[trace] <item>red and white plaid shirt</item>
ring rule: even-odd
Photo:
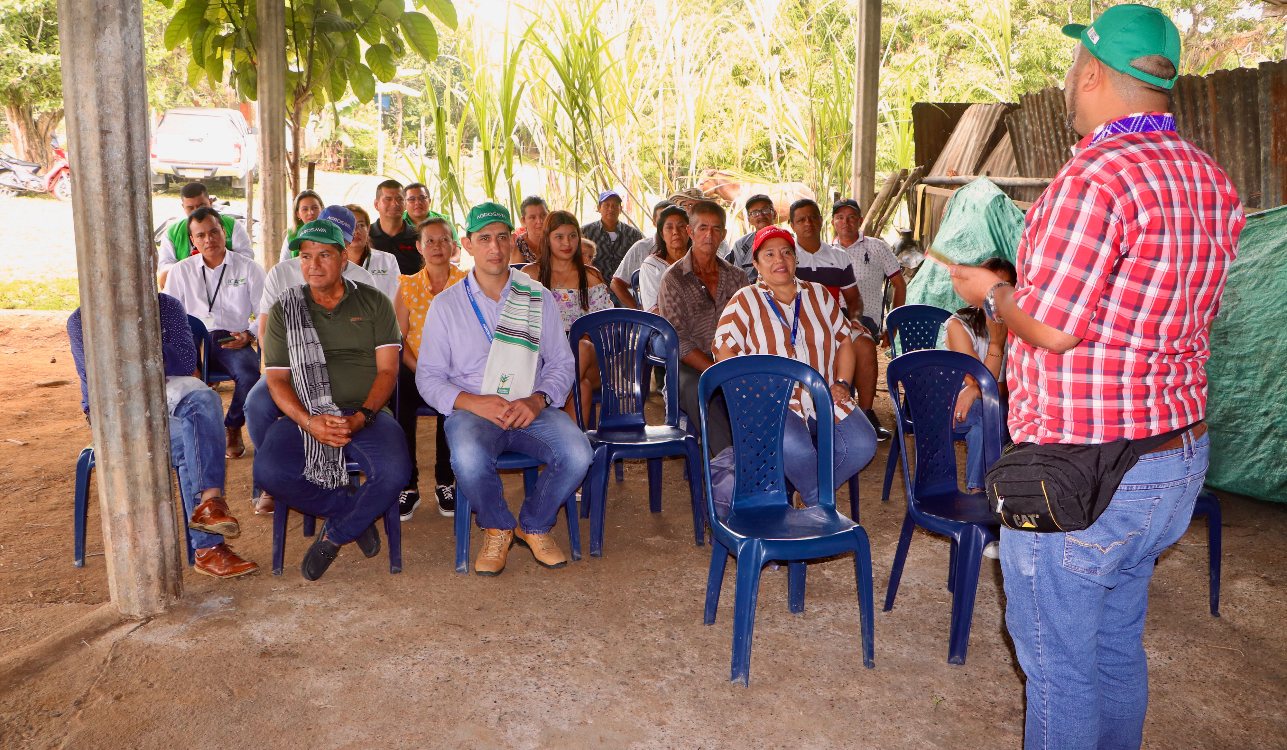
[[[1082,339],[1079,344],[1061,355],[1014,338],[1008,355],[1009,427],[1015,441],[1046,443],[1095,443],[1152,436],[1198,421],[1205,415],[1209,333],[1245,221],[1242,206],[1232,182],[1211,157],[1169,129],[1111,135],[1094,144],[1095,132],[1080,141],[1069,161],[1029,211],[1018,251],[1018,278],[1014,298],[1020,309],[1045,324]]]

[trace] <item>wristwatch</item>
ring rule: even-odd
[[[533,395],[537,395],[541,397],[546,407],[551,406],[553,402],[552,398],[546,393],[542,391],[535,391]]]
[[[999,281],[988,289],[983,300],[983,310],[988,319],[996,323],[1003,323],[1003,321],[997,313],[996,307],[995,296],[996,290],[1001,287],[1008,287],[1013,286],[1009,283],[1004,281]]]
[[[369,427],[375,419],[376,412],[365,407],[359,407],[357,411],[363,415],[364,419],[364,427]]]

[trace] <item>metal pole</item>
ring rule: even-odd
[[[286,59],[285,0],[259,0],[257,5],[258,41],[258,62],[257,83],[263,206],[263,266],[269,270],[277,261],[280,247],[286,232],[288,208],[286,162]],[[293,146],[298,151],[302,145],[297,143]]]
[[[59,0],[59,27],[64,98],[76,105],[67,108],[66,121],[72,172],[76,177],[73,195],[73,214],[98,486],[110,597],[124,616],[147,617],[161,613],[182,591],[179,533],[171,491],[168,426],[156,285],[149,172],[148,115],[144,65],[141,3],[115,0]]]
[[[857,30],[855,101],[853,144],[852,194],[866,214],[875,196],[875,180],[878,96],[881,49],[881,0],[861,0],[859,4],[859,19]]]

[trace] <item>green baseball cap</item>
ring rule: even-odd
[[[512,230],[514,226],[510,212],[506,207],[494,202],[485,202],[471,208],[468,214],[466,224],[466,232],[473,233],[490,224],[498,222],[503,223]]]
[[[1080,41],[1099,60],[1114,70],[1166,89],[1172,89],[1178,76],[1180,48],[1180,38],[1178,30],[1172,21],[1158,9],[1136,4],[1123,4],[1108,8],[1091,25],[1069,24],[1062,27],[1062,34]],[[1178,74],[1168,80],[1134,68],[1130,63],[1135,59],[1154,55],[1163,56],[1175,66]]]
[[[338,246],[342,251],[346,245],[341,228],[335,223],[328,219],[321,219],[303,224],[289,244],[289,250],[298,250],[304,241],[309,241]]]

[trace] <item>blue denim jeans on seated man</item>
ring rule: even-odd
[[[593,456],[587,438],[566,413],[556,408],[544,408],[528,427],[506,430],[479,416],[464,410],[455,410],[446,418],[445,429],[458,488],[469,500],[480,528],[510,530],[516,528],[516,521],[503,496],[503,485],[495,467],[497,457],[506,450],[521,453],[545,463],[531,493],[523,502],[517,523],[525,533],[547,533],[555,525],[558,510],[583,481]]]
[[[242,427],[245,423],[244,405],[249,391],[261,379],[260,364],[260,354],[249,346],[238,349],[230,349],[224,348],[216,343],[211,352],[211,359],[232,377],[235,386],[224,423],[224,427]],[[214,340],[227,336],[230,332],[218,330],[213,332]]]
[[[218,488],[222,494],[225,482],[225,437],[222,424],[222,402],[217,392],[205,387],[187,393],[179,402],[169,419],[172,460],[176,466],[185,513],[185,525],[200,501],[200,495],[205,489]],[[191,542],[194,549],[209,548],[224,542],[224,537],[195,529],[190,531]]]
[[[1145,455],[1127,474],[1104,514],[1089,529],[1068,533],[1031,533],[1001,528],[1000,553],[1006,597],[1006,623],[1027,680],[1025,748],[1117,750],[1140,748],[1148,697],[1146,658],[1142,642],[1149,584],[1158,555],[1182,536],[1190,522],[1196,497],[1202,486],[1208,465],[1209,440],[1205,435],[1179,449]]]
[[[273,399],[267,385],[267,378],[261,378],[250,390],[246,398],[244,411],[246,419],[247,432],[257,451],[263,443],[271,426],[284,415]]]
[[[353,541],[398,500],[398,495],[409,479],[411,467],[402,430],[394,418],[382,410],[369,426],[357,431],[344,449],[345,462],[355,462],[366,479],[355,489],[347,485],[327,490],[302,477],[304,462],[304,440],[299,426],[290,419],[280,418],[268,430],[261,445],[257,446],[254,464],[254,479],[256,484],[290,507],[309,514],[327,518],[326,538],[339,546]]]

